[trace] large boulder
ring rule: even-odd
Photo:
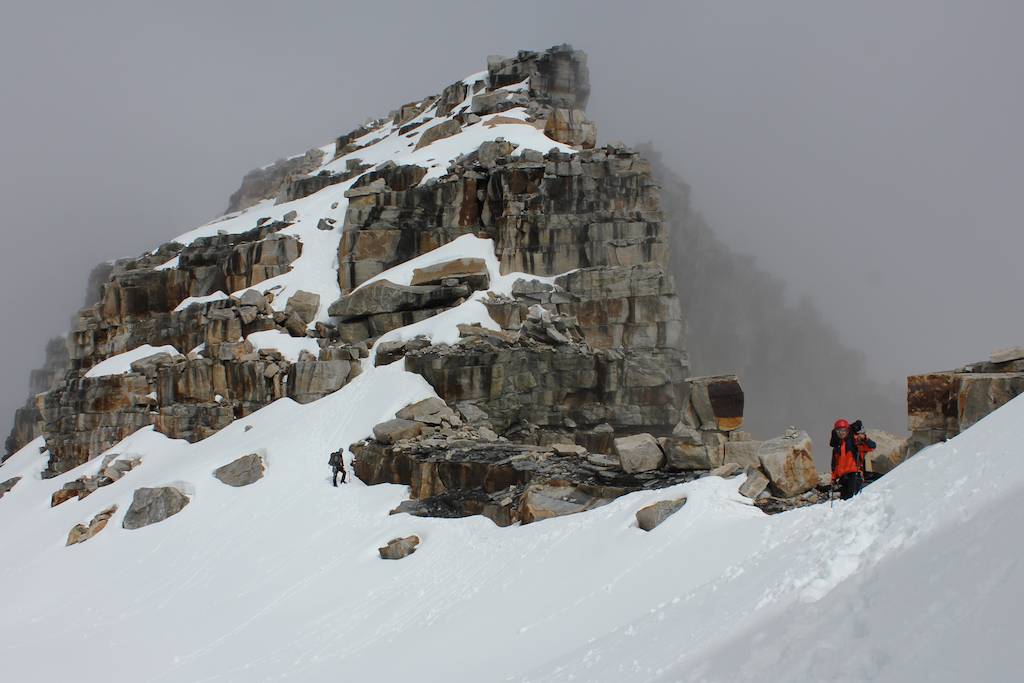
[[[719,466],[709,471],[706,476],[715,476],[725,478],[730,478],[739,473],[743,469],[738,463],[730,462]]]
[[[757,499],[765,490],[769,484],[769,480],[760,470],[753,467],[748,467],[746,471],[746,480],[739,487],[738,492],[745,497],[752,499]]]
[[[772,486],[781,497],[794,497],[814,488],[818,482],[818,474],[814,464],[812,453],[812,440],[805,431],[789,430],[784,436],[768,440],[762,443],[758,451],[758,455],[762,469],[770,480]]]
[[[724,444],[724,463],[735,463],[743,468],[751,467],[760,468],[760,460],[758,456],[758,452],[762,443],[761,441],[734,441],[730,440]]]
[[[7,493],[20,481],[22,477],[18,476],[6,480],[0,483],[0,499]]]
[[[420,349],[425,348],[431,345],[431,339],[425,336],[419,336],[409,340],[399,340],[379,342],[373,346],[376,352],[374,359],[374,365],[377,366],[389,364],[403,358],[408,352]]]
[[[486,289],[489,285],[489,274],[486,263],[482,258],[460,258],[415,269],[411,279],[410,285],[414,286],[433,285],[442,285],[447,280],[457,280],[475,290]]]
[[[603,491],[599,489],[592,490],[586,487],[551,484],[533,484],[528,486],[520,502],[520,518],[524,524],[560,516],[578,513],[602,506],[614,499],[613,495],[602,495]]]
[[[354,320],[372,315],[445,306],[469,294],[469,288],[465,286],[448,287],[444,286],[409,286],[399,285],[386,280],[378,280],[343,296],[329,307],[329,314],[343,321]]]
[[[887,432],[879,430],[867,430],[868,437],[876,443],[876,449],[868,453],[866,460],[866,471],[881,475],[886,474],[903,461],[906,457],[908,445],[908,440]]]
[[[396,560],[404,558],[415,552],[420,542],[420,537],[413,535],[402,538],[396,538],[391,540],[384,546],[377,548],[381,559],[392,560]]]
[[[285,311],[288,315],[295,314],[300,320],[308,325],[315,320],[319,310],[320,300],[319,294],[301,290],[297,290],[287,301]]]
[[[650,531],[659,525],[669,517],[683,507],[686,502],[686,498],[682,497],[677,499],[660,501],[647,506],[637,511],[636,516],[638,527],[646,531]]]
[[[419,422],[405,419],[395,419],[389,420],[374,426],[373,431],[374,438],[378,441],[385,444],[393,444],[401,440],[414,438],[420,435],[423,430],[423,424]]]
[[[615,447],[620,459],[622,469],[629,474],[644,472],[658,469],[665,463],[665,456],[657,440],[649,432],[615,439]]]
[[[556,108],[551,111],[546,122],[544,132],[548,137],[559,142],[584,149],[591,149],[595,146],[597,134],[596,125],[587,118],[583,110],[577,109]]]
[[[177,488],[170,486],[151,488],[140,488],[135,491],[131,505],[126,513],[122,523],[123,528],[131,530],[141,528],[164,520],[180,512],[190,501],[189,497]]]
[[[690,386],[690,403],[700,422],[700,428],[707,430],[731,431],[737,429],[742,425],[744,406],[744,394],[735,375],[723,375],[704,377],[691,377],[687,381]]]
[[[359,364],[345,360],[301,360],[289,366],[287,377],[287,395],[298,403],[304,404],[312,402],[338,390],[347,384],[359,371]]]
[[[1024,373],[973,373],[962,375],[956,400],[959,412],[959,431],[964,431],[1020,394],[1024,393]]]
[[[250,485],[263,478],[265,471],[265,465],[262,457],[256,453],[242,456],[227,464],[214,470],[213,475],[222,482],[230,486],[239,487]]]
[[[692,470],[709,470],[722,465],[722,451],[717,444],[710,444],[706,443],[705,435],[697,430],[683,426],[677,426],[673,432],[673,436],[662,438],[660,442],[664,449],[667,467],[671,469],[683,471]]]
[[[456,121],[449,119],[435,125],[424,131],[416,145],[414,150],[418,150],[429,145],[438,140],[453,136],[461,132],[461,125]]]
[[[399,419],[437,426],[445,422],[455,425],[460,424],[461,420],[451,408],[442,400],[436,397],[431,397],[406,406],[395,415]]]
[[[88,525],[80,524],[75,525],[70,531],[66,542],[66,546],[77,544],[86,541],[93,537],[105,528],[107,524],[118,508],[118,505],[112,505],[95,515]]]

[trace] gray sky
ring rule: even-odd
[[[4,214],[0,277],[4,331],[0,414],[10,416],[26,395],[28,371],[42,362],[45,338],[66,332],[70,314],[80,305],[88,271],[99,260],[137,254],[221,212],[246,170],[309,148],[485,66],[485,57],[568,42],[589,52],[593,92],[588,112],[598,124],[600,140],[654,141],[693,186],[695,202],[724,240],[785,280],[792,296],[810,295],[853,347],[863,350],[879,380],[976,361],[997,347],[1024,343],[1021,194],[1024,184],[1024,44],[1019,40],[1024,4],[1017,2],[826,2],[821,1],[632,3],[601,9],[593,2],[476,2],[468,3],[207,2],[33,3],[7,9],[0,30],[0,150],[0,199]]]

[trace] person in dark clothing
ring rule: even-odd
[[[346,483],[347,475],[343,459],[343,451],[340,449],[330,454],[329,463],[328,463],[332,469],[332,483],[336,488],[338,484],[338,475],[340,470],[342,484]]]
[[[861,420],[857,420],[850,425],[850,429],[853,434],[855,442],[857,446],[862,477],[863,481],[867,481],[868,474],[866,468],[867,458],[867,454],[877,448],[877,444],[865,434]]]
[[[830,441],[832,449],[832,483],[839,483],[841,499],[846,500],[859,493],[863,485],[864,460],[853,430],[848,422],[844,418],[835,422]],[[871,449],[875,448],[876,444],[863,435],[863,444]],[[861,426],[859,419],[855,424]]]

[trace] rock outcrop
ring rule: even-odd
[[[110,485],[119,480],[126,474],[142,463],[139,457],[131,457],[119,458],[117,454],[111,454],[105,458],[99,473],[95,475],[85,475],[66,483],[51,495],[51,508],[73,498],[84,499],[100,488]]]
[[[140,488],[135,491],[132,502],[124,517],[122,524],[123,528],[131,530],[137,529],[160,522],[180,512],[190,501],[189,497],[177,488],[172,486],[152,488]]]
[[[620,438],[615,440],[615,446],[621,466],[626,473],[632,474],[656,470],[662,467],[665,462],[665,456],[657,440],[649,434],[645,433]]]
[[[267,167],[253,170],[246,174],[239,189],[231,196],[226,212],[230,213],[248,208],[264,199],[277,196],[294,179],[303,177],[317,168],[323,160],[324,152],[318,149],[311,149],[301,156],[280,160]]]
[[[420,542],[419,536],[412,535],[407,537],[391,539],[386,545],[379,548],[378,551],[381,559],[390,560],[396,560],[405,558],[415,552]]]
[[[36,398],[37,395],[60,387],[70,363],[69,354],[65,338],[57,337],[49,340],[46,346],[44,367],[30,371],[30,397],[23,407],[16,411],[12,430],[5,442],[6,453],[0,457],[0,462],[36,438],[43,435],[45,428]],[[93,277],[90,277],[90,290],[92,290]]]
[[[805,431],[789,430],[784,436],[763,442],[758,450],[758,454],[763,470],[770,481],[772,488],[782,497],[793,497],[811,490],[818,485],[819,478],[813,459],[811,439]]]
[[[868,453],[866,457],[866,470],[869,475],[880,476],[888,473],[906,459],[909,440],[880,430],[866,430],[867,436],[876,443],[876,449]]]
[[[595,125],[584,114],[590,90],[586,56],[566,45],[489,61],[487,75],[450,84],[441,94],[417,100],[336,139],[335,144],[249,173],[231,200],[230,230],[203,230],[142,255],[97,267],[67,343],[57,344],[32,386],[39,393],[18,417],[9,442],[14,447],[42,434],[50,455],[46,477],[73,469],[145,426],[178,440],[199,441],[282,398],[308,404],[344,387],[359,375],[372,348],[376,365],[398,362],[432,387],[437,397],[414,403],[373,428],[373,437],[352,445],[354,471],[364,482],[406,484],[411,497],[396,511],[439,516],[485,515],[499,524],[527,523],[599,507],[628,492],[666,487],[707,475],[731,476],[748,467],[768,481],[770,495],[755,491],[758,500],[808,495],[804,450],[791,447],[785,455],[743,433],[744,395],[736,376],[690,377],[683,312],[668,266],[669,235],[649,162],[621,144],[597,145]],[[134,529],[177,513],[189,497],[172,487],[138,490],[123,525]],[[534,149],[513,142],[524,135],[497,136],[438,165],[422,158],[433,150],[439,160],[471,127],[521,126]],[[264,474],[262,456],[252,453],[217,469],[213,475],[230,486],[248,486]],[[391,135],[414,156],[368,165],[358,151]],[[145,345],[174,349],[137,360],[114,375],[92,372],[99,364]],[[87,495],[116,478],[81,477],[55,493],[54,504]],[[429,258],[386,272],[469,234],[472,253]],[[393,332],[465,305],[440,335],[429,325]],[[296,203],[264,217],[244,210],[268,200]],[[337,253],[337,274],[324,266]],[[326,201],[301,201],[316,192]]]
[[[952,371],[910,376],[907,381],[908,428],[912,434],[906,451],[911,455],[930,445],[950,439],[974,424],[993,411],[1024,392],[1024,346],[995,351],[988,361],[971,364]]]
[[[746,478],[743,484],[739,487],[738,492],[742,495],[752,499],[758,499],[767,488],[769,484],[769,480],[760,470],[753,467],[748,467],[746,471]]]
[[[639,528],[645,531],[651,531],[662,523],[670,516],[682,508],[686,502],[686,498],[678,498],[678,499],[659,501],[640,509],[636,514],[637,524]]]
[[[66,543],[67,546],[78,544],[90,539],[95,536],[106,527],[111,517],[116,513],[118,506],[114,504],[98,513],[91,520],[88,525],[80,524],[75,525],[71,530],[68,535]]]
[[[233,461],[214,470],[213,475],[223,483],[233,487],[241,487],[250,485],[263,478],[266,467],[262,457],[257,452],[239,457]]]
[[[23,477],[17,476],[0,482],[0,498],[2,498],[15,487],[22,478]]]

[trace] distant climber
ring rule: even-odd
[[[330,454],[329,461],[328,463],[332,469],[332,483],[336,488],[338,484],[338,474],[341,473],[341,482],[342,484],[346,483],[347,473],[344,465],[342,448]]]
[[[864,480],[864,454],[876,447],[875,443],[862,433],[862,424],[859,419],[854,424],[856,432],[847,420],[841,418],[835,422],[830,441],[833,453],[832,458],[832,483],[839,483],[841,499],[845,500],[851,498],[861,491]]]

